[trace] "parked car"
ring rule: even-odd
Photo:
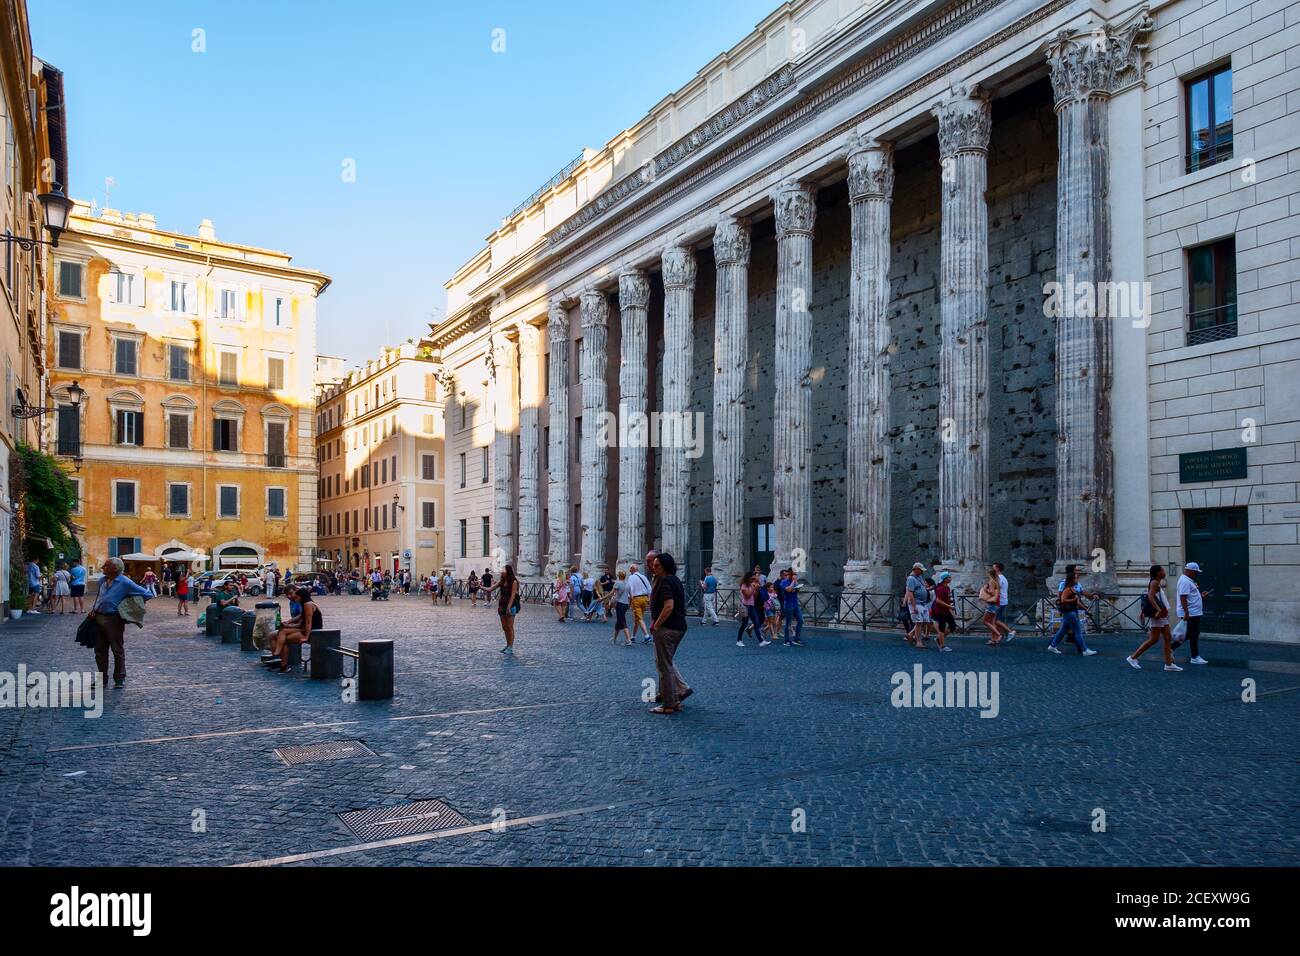
[[[263,586],[261,580],[246,572],[228,569],[213,571],[205,571],[196,577],[196,586],[200,595],[206,595],[217,589],[229,578],[242,573],[248,578],[248,583],[241,593],[256,597],[263,593]]]

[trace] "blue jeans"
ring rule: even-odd
[[[755,637],[760,641],[764,639],[762,613],[758,605],[741,605],[747,614],[741,621],[737,637],[738,641],[743,640],[746,629],[752,627]]]
[[[1067,611],[1062,613],[1062,620],[1058,629],[1052,638],[1049,646],[1055,647],[1067,631],[1071,632],[1081,654],[1088,649],[1083,634],[1083,630],[1078,611]]]
[[[784,627],[783,636],[786,641],[790,641],[790,625],[792,620],[796,621],[796,626],[794,640],[800,640],[801,638],[803,623],[803,618],[801,608],[798,603],[786,606],[784,610]]]

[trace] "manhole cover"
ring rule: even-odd
[[[340,741],[302,746],[277,748],[274,752],[286,765],[291,766],[309,763],[339,760],[360,756],[374,756],[374,752],[358,741]]]
[[[440,800],[425,800],[397,806],[372,808],[342,813],[339,817],[357,837],[367,842],[386,838],[426,833],[472,825],[468,819]]]

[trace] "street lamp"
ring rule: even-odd
[[[392,501],[393,501],[393,510],[395,515],[398,509],[405,510],[405,506],[400,504],[400,494],[394,493]]]
[[[66,230],[69,215],[74,204],[63,192],[60,184],[55,183],[51,192],[41,194],[37,197],[44,211],[45,229],[51,238],[47,240],[15,236],[7,231],[0,238],[7,243],[15,243],[27,251],[31,251],[39,244],[47,244],[57,248],[60,236]]]
[[[18,387],[15,391],[16,402],[10,409],[14,417],[21,419],[29,419],[56,412],[58,406],[50,407],[29,405],[22,389]],[[74,409],[78,409],[86,395],[85,390],[74,380],[68,388],[68,396]]]

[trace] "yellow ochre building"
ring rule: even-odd
[[[282,569],[311,570],[317,543],[317,469],[315,443],[316,299],[331,282],[323,273],[293,266],[285,253],[218,240],[209,219],[192,236],[160,229],[151,214],[130,215],[77,203],[51,263],[49,343],[50,397],[58,412],[48,417],[47,448],[65,462],[77,487],[82,546],[88,561],[140,551],[156,555],[189,550],[209,556],[208,568],[252,567],[273,561]],[[76,388],[85,391],[79,404],[73,401]]]

